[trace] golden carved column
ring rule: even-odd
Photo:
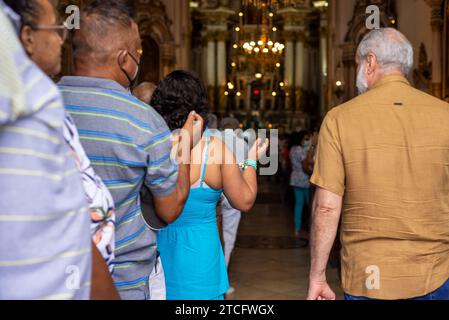
[[[442,98],[442,28],[443,24],[442,11],[442,0],[425,0],[431,8],[431,15],[432,37],[432,94],[438,98]]]
[[[292,31],[285,31],[283,35],[286,43],[285,58],[285,77],[284,81],[286,86],[286,92],[289,94],[286,98],[286,110],[292,110],[293,104],[292,98],[294,98],[294,94],[293,92],[295,85],[295,70],[294,66],[295,60],[295,46],[296,32]]]
[[[174,43],[163,43],[160,47],[161,53],[162,73],[162,77],[166,76],[173,71],[175,64],[175,52]]]
[[[305,75],[305,37],[304,33],[307,15],[310,11],[310,9],[304,6],[299,8],[291,6],[282,9],[278,11],[278,15],[282,17],[284,21],[284,31],[283,35],[286,42],[285,58],[286,60],[285,68],[286,72],[285,76],[286,88],[289,94],[287,98],[287,109],[293,112],[301,111],[301,104],[303,85],[304,87]]]
[[[205,28],[205,32],[207,39],[207,67],[206,71],[208,88],[211,105],[215,112],[223,112],[225,103],[224,89],[226,84],[226,64],[227,60],[226,45],[226,40],[228,37],[228,21],[231,16],[235,15],[235,12],[224,6],[220,6],[215,9],[206,8],[201,10]]]

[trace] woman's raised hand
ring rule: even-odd
[[[248,159],[250,160],[254,160],[258,161],[263,155],[265,155],[269,145],[269,140],[267,137],[262,143],[262,140],[258,138],[249,151],[248,155]]]

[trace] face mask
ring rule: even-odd
[[[365,77],[365,63],[362,63],[362,64],[359,68],[357,75],[357,82],[356,84],[358,91],[360,95],[363,94],[368,91],[368,85],[367,81]]]
[[[311,147],[311,140],[306,140],[305,142],[304,140],[303,147],[307,149]]]
[[[131,53],[127,52],[136,64],[137,66],[134,76],[131,78],[125,70],[120,66],[120,68],[127,78],[129,83],[129,87],[128,88],[131,93],[132,91],[132,87],[133,89],[137,81],[140,68],[140,64],[138,61]]]

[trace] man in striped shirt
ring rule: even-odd
[[[75,31],[74,44],[75,77],[63,77],[59,84],[68,110],[73,118],[78,129],[81,141],[97,173],[108,187],[112,194],[116,205],[116,257],[113,262],[113,279],[122,299],[153,299],[149,284],[150,276],[157,267],[157,234],[146,224],[141,211],[140,192],[143,186],[148,187],[153,197],[156,212],[167,223],[173,222],[180,214],[188,196],[190,185],[189,164],[176,164],[171,161],[170,155],[172,146],[171,133],[161,116],[152,108],[131,95],[127,88],[131,86],[136,77],[142,52],[138,28],[129,9],[118,1],[105,0],[93,2],[82,11],[81,18],[82,29]],[[193,121],[203,121],[199,116],[191,115],[185,127],[191,134],[190,148],[194,146],[193,135]]]
[[[64,117],[64,110],[61,97],[55,85],[27,57],[17,38],[5,12],[13,13],[0,1],[0,42],[2,46],[0,53],[0,250],[0,299],[90,299],[92,257],[91,256],[90,223],[79,172],[64,140],[62,132]]]

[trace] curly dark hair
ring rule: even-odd
[[[160,82],[153,94],[150,104],[166,121],[170,130],[173,130],[182,128],[191,111],[195,111],[206,121],[207,114],[209,113],[210,107],[207,96],[207,92],[205,87],[201,80],[194,74],[190,72],[182,70],[178,70],[171,73],[162,80]]]

